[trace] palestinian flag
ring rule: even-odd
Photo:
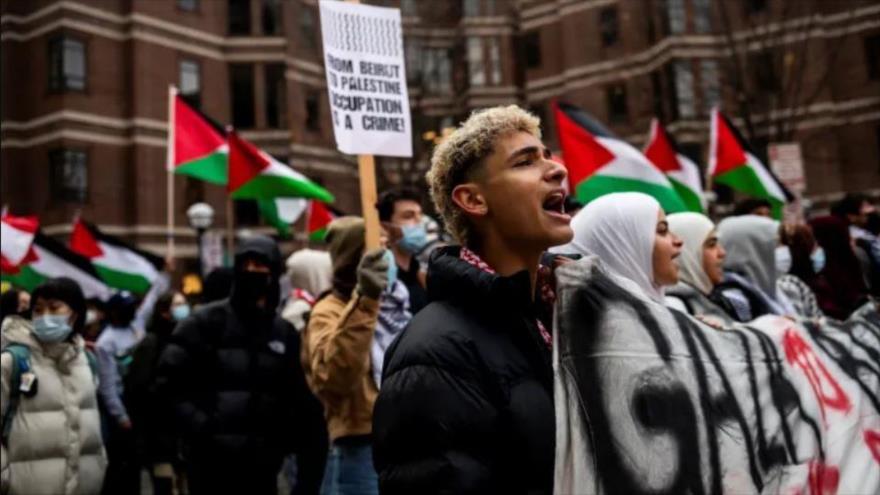
[[[795,198],[779,180],[756,156],[750,149],[746,142],[729,120],[717,109],[717,108],[712,110],[711,123],[710,148],[708,173],[714,182],[727,185],[733,189],[749,196],[767,199],[773,206],[773,213],[776,218],[781,218],[783,205]]]
[[[174,90],[170,96],[173,100],[172,105],[172,113],[169,117],[169,142],[173,143],[168,158],[168,168],[176,173],[190,176],[214,184],[223,185],[227,184],[227,161],[228,149],[223,129],[189,104]]]
[[[290,236],[290,226],[298,220],[308,207],[309,200],[301,198],[271,198],[257,200],[258,205],[261,213],[266,222],[275,227],[282,238],[286,238]]]
[[[327,202],[334,202],[334,197],[326,189],[271,156],[237,135],[233,130],[228,133],[229,155],[229,177],[227,189],[233,199],[266,199],[280,197],[312,198]]]
[[[309,215],[307,221],[307,228],[310,241],[320,242],[324,240],[329,225],[336,217],[329,207],[320,201],[312,200],[309,206]]]
[[[603,195],[615,192],[641,192],[655,197],[667,213],[686,211],[686,207],[668,179],[638,150],[614,135],[580,109],[569,104],[558,101],[554,108],[558,135],[572,193],[584,204]]]
[[[36,216],[20,217],[4,214],[0,219],[0,270],[5,273],[13,274],[18,272],[20,265],[28,263],[36,259],[31,245],[39,228],[39,222]]]
[[[72,279],[78,283],[86,298],[95,297],[104,300],[110,296],[111,290],[97,273],[89,260],[71,251],[61,243],[37,231],[32,246],[34,253],[34,260],[27,264],[21,266],[16,274],[2,273],[2,279],[26,290],[30,291],[47,279],[64,276]]]
[[[674,140],[660,123],[658,119],[652,119],[649,141],[644,151],[644,155],[660,170],[666,175],[688,210],[702,213],[705,209],[705,203],[700,170],[696,163],[682,153]]]
[[[104,234],[94,225],[77,219],[70,238],[70,249],[90,261],[101,278],[108,286],[138,294],[145,294],[159,275],[165,262],[159,257],[136,248],[116,237]]]

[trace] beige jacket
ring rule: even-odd
[[[302,361],[308,384],[324,406],[331,441],[347,436],[370,434],[372,429],[372,413],[378,390],[371,375],[371,345],[379,311],[378,300],[356,295],[347,303],[333,293],[321,299],[314,307],[307,326],[302,336]]]
[[[21,395],[11,428],[8,446],[2,446],[2,493],[14,495],[65,494],[100,494],[107,462],[102,440],[95,382],[84,351],[84,342],[80,336],[75,336],[72,342],[44,345],[37,341],[31,333],[32,322],[18,317],[8,317],[3,323],[3,332],[8,344],[17,343],[26,345],[30,350],[30,365],[38,380],[38,391],[32,398]],[[9,404],[13,357],[4,352],[0,358],[0,408],[4,415]]]

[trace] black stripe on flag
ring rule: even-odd
[[[157,271],[162,271],[164,267],[165,263],[161,257],[146,251],[140,249],[128,243],[117,237],[103,233],[97,226],[89,222],[82,222],[97,241],[108,243],[107,244],[131,251],[142,257],[155,267]]]
[[[583,110],[567,102],[557,101],[557,107],[563,112],[574,122],[595,136],[608,138],[619,139],[614,133],[602,125],[599,121]]]
[[[95,270],[90,260],[70,250],[62,243],[38,231],[35,236],[34,241],[34,245],[46,250],[64,261],[80,271],[91,276],[103,284],[102,280]]]

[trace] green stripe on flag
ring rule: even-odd
[[[655,198],[660,204],[666,213],[688,211],[681,199],[674,189],[657,184],[638,180],[612,176],[594,175],[576,186],[576,197],[585,203],[604,195],[616,192],[639,192],[647,194]]]
[[[761,198],[769,200],[772,206],[773,214],[774,218],[781,218],[784,204],[769,193],[760,179],[754,171],[748,165],[743,165],[716,176],[712,179],[717,183],[726,185],[739,192],[749,196]]]
[[[309,234],[309,240],[316,242],[323,242],[327,234],[327,229],[328,228],[324,227]]]
[[[109,286],[117,289],[124,290],[139,294],[143,294],[149,291],[151,285],[150,281],[140,275],[118,271],[98,264],[94,264],[95,270],[104,282]]]
[[[670,177],[669,179],[688,211],[703,213],[703,208],[700,196],[694,192],[694,190],[682,183]]]
[[[175,168],[174,173],[186,175],[211,183],[219,185],[224,185],[227,183],[228,153],[217,151],[198,159],[184,163]]]
[[[253,198],[292,197],[300,197],[320,200],[326,202],[333,202],[335,198],[330,193],[320,186],[310,181],[301,181],[286,177],[274,175],[258,175],[243,185],[231,194],[231,197],[238,199]]]
[[[3,273],[0,279],[8,282],[15,286],[31,292],[40,284],[46,280],[46,277],[32,269],[31,267],[26,265],[22,267],[17,274],[11,274]]]

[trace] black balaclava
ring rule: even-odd
[[[234,274],[230,300],[236,311],[255,316],[269,316],[274,315],[280,296],[279,280],[281,272],[281,256],[275,241],[268,237],[261,235],[254,235],[242,241],[236,251],[234,263]],[[265,264],[270,268],[270,273],[266,274],[245,271],[244,266],[249,259]],[[265,295],[266,303],[262,309],[257,306],[257,300]]]

